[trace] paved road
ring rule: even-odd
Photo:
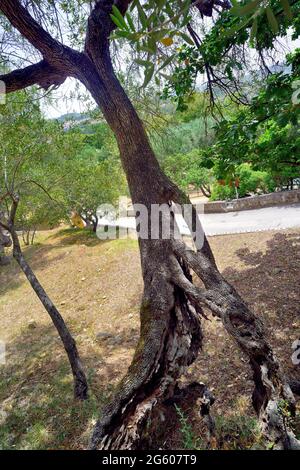
[[[218,214],[200,214],[200,218],[202,222],[205,231],[207,235],[214,235],[272,230],[276,230],[289,228],[300,227],[300,204],[293,204],[291,205],[273,207],[251,210]],[[135,229],[135,220],[131,217],[120,219],[114,222],[110,222],[106,219],[101,219],[98,225],[119,225],[120,227]],[[189,234],[188,228],[183,220],[177,220],[181,232],[184,236]]]
[[[205,214],[203,217],[203,225],[207,234],[211,235],[231,233],[237,233],[261,231],[300,227],[300,204],[292,204],[292,205],[272,207],[236,212],[229,212],[225,214]]]

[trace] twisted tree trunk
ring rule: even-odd
[[[149,235],[149,239],[139,239],[144,286],[144,291],[141,309],[141,336],[131,366],[116,391],[113,399],[105,408],[94,430],[90,448],[113,449],[131,449],[138,448],[143,437],[144,424],[154,408],[171,396],[185,367],[194,361],[201,346],[200,316],[204,305],[220,317],[225,328],[248,357],[253,370],[255,387],[253,395],[253,402],[261,423],[261,428],[267,439],[273,443],[275,448],[300,448],[299,444],[291,430],[287,429],[280,407],[283,399],[293,415],[295,408],[293,394],[281,374],[279,366],[265,337],[261,320],[254,315],[232,286],[225,281],[219,272],[207,240],[193,252],[188,249],[183,242],[173,238],[154,240]],[[115,134],[134,206],[142,204],[150,211],[153,204],[189,204],[189,200],[163,173],[151,148],[143,126],[127,96],[114,74],[109,55],[108,41],[95,44],[93,32],[100,27],[105,32],[105,11],[101,9],[90,17],[86,56],[81,59],[78,77],[90,91]],[[193,286],[190,269],[201,279],[204,288]],[[193,220],[186,220],[194,233],[197,215],[193,210]]]
[[[236,291],[220,274],[206,238],[195,237],[196,250],[191,251],[172,233],[168,239],[151,239],[151,217],[148,226],[148,236],[139,240],[144,286],[143,299],[140,312],[141,320],[140,339],[130,368],[118,387],[112,400],[104,409],[95,427],[90,446],[91,449],[134,449],[141,445],[146,420],[165,400],[172,397],[184,368],[195,360],[201,345],[202,336],[200,321],[203,305],[221,319],[225,328],[249,359],[253,372],[255,387],[252,399],[265,437],[271,442],[274,448],[299,449],[300,445],[293,433],[287,426],[282,411],[282,404],[293,414],[295,407],[293,395],[280,370],[279,365],[265,337],[262,321],[254,315]],[[91,93],[103,113],[117,140],[133,203],[137,210],[142,204],[150,212],[153,204],[180,205],[190,204],[189,200],[163,173],[153,152],[142,124],[130,101],[114,74],[109,51],[109,37],[114,27],[110,17],[112,4],[116,4],[121,12],[125,13],[130,0],[100,0],[96,2],[88,21],[85,51],[81,53],[67,47],[57,41],[34,20],[18,0],[0,0],[0,7],[12,24],[43,56],[43,60],[37,64],[1,77],[10,92],[36,83],[45,88],[62,83],[68,75],[79,79]],[[191,217],[184,217],[192,232],[196,233],[198,217],[194,208]],[[193,284],[190,269],[201,280],[203,287],[197,287]],[[163,215],[167,223],[174,222],[171,213]]]
[[[9,259],[6,255],[5,257],[5,251],[4,249],[11,246],[11,242],[12,243],[10,238],[0,225],[0,266],[4,266],[8,264],[9,264]],[[0,216],[1,218],[2,214],[0,211]]]

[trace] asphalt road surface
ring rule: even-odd
[[[292,204],[290,205],[264,208],[252,210],[213,214],[199,214],[204,230],[207,235],[215,235],[250,232],[276,230],[291,228],[300,227],[300,204]],[[121,218],[114,221],[103,218],[99,220],[99,226],[107,225],[112,226],[117,225],[123,228],[135,229],[135,220],[132,216],[127,218]],[[177,217],[177,222],[181,233],[188,236],[189,232],[186,224],[183,219]]]
[[[239,233],[282,229],[300,227],[300,204],[292,204],[292,205],[272,207],[235,212],[230,212],[223,214],[206,214],[201,217],[204,228],[208,235],[224,234],[231,233]]]

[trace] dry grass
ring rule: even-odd
[[[72,380],[64,353],[57,335],[40,303],[14,262],[7,268],[0,268],[0,339],[7,343],[7,365],[0,367],[0,448],[47,448],[84,448],[97,413],[129,365],[139,333],[139,304],[142,292],[142,282],[137,244],[131,240],[121,240],[102,242],[86,231],[71,230],[39,232],[36,246],[25,249],[26,257],[50,296],[60,310],[75,336],[88,373],[92,398],[86,403],[78,405],[72,401]],[[300,336],[299,312],[299,252],[300,230],[291,230],[278,233],[268,232],[214,237],[210,240],[220,268],[254,309],[265,321],[269,338],[286,371],[291,375],[299,375],[299,370],[291,362],[291,343]],[[187,372],[185,380],[202,380],[214,390],[217,399],[214,408],[219,428],[219,441],[215,444],[222,449],[252,446],[255,423],[250,404],[251,384],[251,372],[246,362],[217,320],[203,322],[205,340],[203,351],[198,360]],[[166,448],[183,446],[180,427],[164,435],[162,445]],[[189,422],[196,441],[203,438],[196,413],[187,407],[183,412]],[[96,337],[99,332],[112,333],[105,341]],[[34,330],[27,327],[32,319],[38,324]]]

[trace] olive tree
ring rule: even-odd
[[[262,322],[219,271],[206,237],[199,243],[191,250],[176,236],[151,238],[151,217],[149,217],[148,236],[139,237],[139,242],[144,288],[140,312],[141,324],[140,338],[130,367],[111,400],[104,408],[93,432],[90,448],[133,449],[140,445],[146,421],[166,400],[174,395],[178,380],[186,367],[195,361],[202,344],[201,318],[205,307],[222,320],[223,326],[248,358],[253,371],[254,385],[253,401],[264,435],[278,448],[300,448],[300,445],[280,411],[283,400],[292,414],[295,409],[294,398],[265,334]],[[164,44],[171,44],[167,30],[172,22],[177,24],[177,33],[184,37],[189,21],[189,12],[194,4],[189,1],[152,2],[141,5],[140,1],[118,0],[101,0],[94,2],[23,2],[19,0],[0,0],[0,10],[11,26],[19,32],[23,39],[39,53],[41,59],[34,64],[13,71],[0,77],[9,93],[35,84],[43,88],[59,87],[69,76],[79,80],[89,91],[115,135],[133,203],[137,207],[145,207],[150,215],[152,205],[176,205],[180,208],[191,203],[188,198],[162,171],[139,116],[117,78],[110,53],[111,36],[119,22],[119,29],[125,28],[122,20],[130,5],[137,9],[140,21],[147,31],[140,46],[150,53],[157,41],[164,40]],[[77,18],[77,26],[76,39],[84,32],[84,48],[80,49],[64,43],[56,24],[53,5],[74,15],[69,37],[73,35]],[[213,7],[228,6],[228,1],[195,1],[196,11],[202,15],[211,15]],[[186,215],[186,220],[194,234],[199,223],[195,208],[191,207],[192,217]],[[152,28],[157,37],[148,41],[149,25],[147,21],[153,11],[151,28],[155,21],[157,26]],[[163,213],[163,221],[172,223],[172,211]],[[145,86],[153,74],[153,67],[148,64]],[[193,284],[191,270],[201,281],[201,286]],[[53,21],[47,23],[47,18],[52,15]]]

